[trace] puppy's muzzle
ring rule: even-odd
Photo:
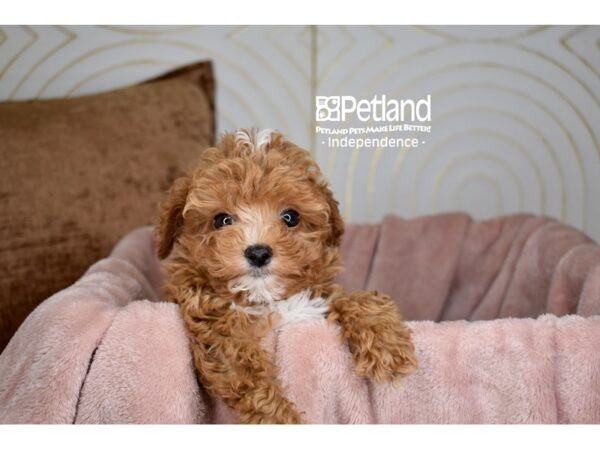
[[[249,264],[255,267],[262,267],[266,265],[271,261],[272,255],[272,249],[267,245],[258,244],[247,247],[244,254]]]

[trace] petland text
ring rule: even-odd
[[[424,98],[416,101],[412,99],[389,99],[384,95],[379,96],[375,95],[371,100],[364,99],[358,100],[353,96],[316,96],[316,122],[344,122],[354,116],[361,122],[371,121],[376,122],[431,122],[431,95],[429,94]]]

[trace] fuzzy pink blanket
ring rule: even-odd
[[[375,289],[392,294],[411,323],[420,366],[398,389],[361,379],[355,374],[347,347],[340,341],[336,327],[321,320],[289,324],[273,333],[265,344],[274,351],[283,384],[309,423],[600,423],[600,275],[600,248],[580,232],[547,218],[519,214],[479,223],[462,214],[450,214],[407,220],[389,216],[379,225],[350,225],[343,242],[347,270],[339,280],[350,289]],[[176,305],[158,302],[161,273],[152,245],[150,228],[133,231],[116,246],[110,257],[96,263],[77,283],[46,300],[29,316],[0,356],[0,423],[228,423],[236,420],[233,413],[218,400],[211,398],[198,386],[182,321]]]

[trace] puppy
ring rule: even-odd
[[[166,261],[168,279],[165,289],[167,298],[179,304],[191,338],[193,356],[203,387],[238,412],[240,423],[302,423],[302,417],[294,404],[287,399],[277,378],[277,369],[270,355],[261,345],[261,339],[274,327],[286,322],[313,316],[324,317],[338,324],[352,354],[358,374],[378,382],[397,382],[403,376],[413,371],[417,366],[410,330],[404,323],[394,303],[388,296],[375,292],[345,292],[335,281],[336,275],[342,270],[339,247],[344,226],[335,200],[318,167],[307,152],[284,138],[281,134],[269,130],[244,129],[224,135],[216,147],[206,149],[201,153],[197,167],[191,174],[175,181],[162,208],[156,235],[158,256]]]

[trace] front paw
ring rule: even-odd
[[[377,327],[365,331],[356,339],[352,339],[349,344],[356,367],[357,373],[361,376],[372,379],[377,382],[391,382],[395,387],[399,387],[402,378],[411,373],[417,368],[417,363],[414,346],[410,337],[410,329],[403,324],[387,330],[378,330]]]
[[[350,295],[348,300],[343,306],[343,313],[339,308],[336,316],[341,325],[355,363],[357,373],[361,376],[372,379],[377,382],[390,382],[397,388],[403,377],[413,372],[417,367],[414,345],[411,338],[412,331],[403,321],[397,308],[389,297],[375,292],[359,292]]]
[[[278,395],[269,397],[262,394],[253,393],[247,396],[237,407],[242,410],[238,421],[243,424],[303,424],[302,414],[298,412],[295,405],[285,397]]]
[[[302,418],[300,414],[294,411],[290,411],[286,412],[282,411],[267,415],[256,411],[254,411],[240,416],[239,424],[279,424],[288,425],[303,424]]]

